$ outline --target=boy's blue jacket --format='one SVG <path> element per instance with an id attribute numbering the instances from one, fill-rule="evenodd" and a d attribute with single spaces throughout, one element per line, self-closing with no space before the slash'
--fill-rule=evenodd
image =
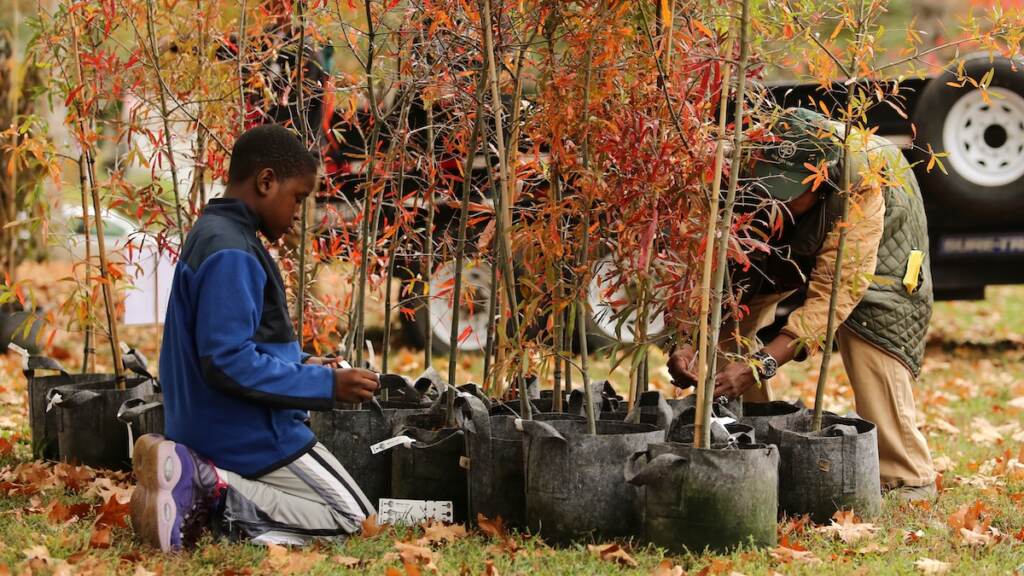
<path id="1" fill-rule="evenodd" d="M 254 478 L 291 462 L 310 449 L 317 439 L 304 423 L 309 409 L 330 410 L 334 405 L 332 371 L 326 367 L 301 364 L 302 355 L 289 319 L 284 288 L 279 269 L 257 235 L 259 222 L 256 214 L 238 199 L 215 199 L 209 202 L 188 236 L 176 267 L 166 318 L 160 361 L 167 437 L 189 447 L 211 460 L 217 467 Z"/>

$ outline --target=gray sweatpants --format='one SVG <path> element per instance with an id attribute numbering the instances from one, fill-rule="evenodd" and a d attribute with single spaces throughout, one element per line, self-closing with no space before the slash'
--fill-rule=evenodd
<path id="1" fill-rule="evenodd" d="M 229 471 L 218 469 L 219 477 L 228 484 L 223 521 L 230 532 L 263 544 L 304 545 L 315 539 L 337 539 L 360 531 L 363 519 L 375 513 L 375 509 L 339 461 L 321 444 L 317 443 L 312 449 L 289 464 L 257 478 L 246 478 Z"/>

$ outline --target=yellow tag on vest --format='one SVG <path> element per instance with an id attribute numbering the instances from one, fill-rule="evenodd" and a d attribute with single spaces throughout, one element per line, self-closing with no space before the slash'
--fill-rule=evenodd
<path id="1" fill-rule="evenodd" d="M 903 284 L 908 293 L 912 294 L 918 289 L 920 281 L 920 272 L 925 256 L 923 251 L 919 250 L 912 250 L 909 255 L 906 271 L 903 280 Z"/>

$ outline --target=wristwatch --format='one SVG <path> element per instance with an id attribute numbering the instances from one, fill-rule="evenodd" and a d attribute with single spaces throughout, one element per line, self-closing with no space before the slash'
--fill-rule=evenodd
<path id="1" fill-rule="evenodd" d="M 752 358 L 761 364 L 757 369 L 757 375 L 760 380 L 768 380 L 774 377 L 778 371 L 779 365 L 778 361 L 770 354 L 762 350 L 757 352 L 752 355 Z"/>

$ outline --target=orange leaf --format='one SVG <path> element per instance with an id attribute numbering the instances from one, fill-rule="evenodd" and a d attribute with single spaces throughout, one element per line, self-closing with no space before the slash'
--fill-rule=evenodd
<path id="1" fill-rule="evenodd" d="M 99 515 L 95 523 L 96 527 L 127 527 L 127 523 L 126 519 L 130 509 L 130 504 L 121 504 L 115 495 L 111 495 L 108 499 L 106 503 L 99 508 Z"/>
<path id="2" fill-rule="evenodd" d="M 384 527 L 377 523 L 377 515 L 373 514 L 366 518 L 362 523 L 362 528 L 361 535 L 366 538 L 370 538 L 375 537 L 383 531 Z"/>
<path id="3" fill-rule="evenodd" d="M 112 539 L 111 534 L 111 528 L 107 526 L 96 526 L 91 535 L 89 544 L 90 548 L 101 549 L 110 548 Z"/>
<path id="4" fill-rule="evenodd" d="M 493 520 L 489 519 L 482 514 L 478 514 L 477 519 L 479 530 L 490 537 L 497 539 L 504 539 L 506 536 L 506 531 L 504 526 L 503 519 L 499 516 Z"/>

